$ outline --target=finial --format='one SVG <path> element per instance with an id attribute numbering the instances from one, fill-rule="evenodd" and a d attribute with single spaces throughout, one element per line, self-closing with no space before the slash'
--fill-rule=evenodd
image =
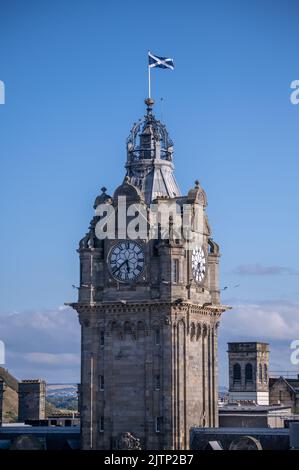
<path id="1" fill-rule="evenodd" d="M 151 98 L 147 98 L 146 100 L 145 98 L 145 103 L 147 106 L 147 114 L 151 114 L 153 105 L 154 105 L 154 100 Z"/>
<path id="2" fill-rule="evenodd" d="M 106 187 L 102 187 L 101 189 L 102 193 L 106 193 L 107 189 Z"/>
<path id="3" fill-rule="evenodd" d="M 152 107 L 154 104 L 154 100 L 151 98 L 147 98 L 146 100 L 145 98 L 145 103 L 148 107 Z"/>
<path id="4" fill-rule="evenodd" d="M 195 188 L 199 188 L 200 185 L 199 180 L 195 180 Z"/>

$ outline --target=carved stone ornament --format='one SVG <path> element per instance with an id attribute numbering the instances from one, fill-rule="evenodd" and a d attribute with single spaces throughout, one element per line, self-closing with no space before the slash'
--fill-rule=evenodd
<path id="1" fill-rule="evenodd" d="M 133 434 L 129 432 L 124 432 L 126 433 L 122 433 L 118 436 L 117 443 L 117 449 L 120 450 L 141 450 L 140 439 L 136 438 Z"/>

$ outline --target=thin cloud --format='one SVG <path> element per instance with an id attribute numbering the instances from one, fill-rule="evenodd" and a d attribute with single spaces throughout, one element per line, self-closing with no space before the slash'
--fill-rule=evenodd
<path id="1" fill-rule="evenodd" d="M 14 312 L 0 315 L 0 339 L 4 341 L 6 348 L 6 367 L 19 379 L 40 377 L 52 383 L 73 383 L 79 381 L 80 373 L 80 328 L 76 313 L 70 308 L 57 309 L 49 311 Z M 291 352 L 290 345 L 294 339 L 299 339 L 299 303 L 289 302 L 260 301 L 252 303 L 244 302 L 240 303 L 232 302 L 233 309 L 224 313 L 220 322 L 219 341 L 220 385 L 227 384 L 228 375 L 227 364 L 227 342 L 240 341 L 263 341 L 270 343 L 270 362 L 271 370 L 285 370 L 298 371 L 298 366 L 292 366 L 290 359 Z"/>
<path id="2" fill-rule="evenodd" d="M 5 343 L 6 355 L 6 368 L 19 379 L 41 377 L 50 382 L 78 382 L 80 375 L 80 325 L 75 311 L 68 307 L 59 307 L 54 310 L 14 312 L 0 315 L 0 339 Z"/>
<path id="3" fill-rule="evenodd" d="M 281 371 L 288 371 L 294 374 L 298 374 L 298 366 L 291 364 L 291 342 L 295 339 L 299 339 L 299 304 L 298 302 L 266 301 L 253 303 L 240 303 L 233 306 L 232 310 L 225 312 L 222 317 L 220 324 L 219 337 L 219 362 L 220 376 L 219 383 L 226 386 L 228 382 L 228 370 L 227 347 L 227 342 L 252 341 L 259 341 L 269 343 L 270 349 L 270 371 L 274 372 Z"/>
<path id="4" fill-rule="evenodd" d="M 226 336 L 234 337 L 239 336 L 259 339 L 260 338 L 267 338 L 269 341 L 274 340 L 291 340 L 299 337 L 299 303 L 291 302 L 276 302 L 267 302 L 243 303 L 234 305 L 232 310 L 224 313 L 222 319 L 221 326 L 225 332 Z"/>
<path id="5" fill-rule="evenodd" d="M 299 275 L 298 271 L 292 268 L 288 267 L 275 265 L 271 266 L 265 266 L 258 263 L 254 264 L 246 264 L 237 266 L 233 271 L 233 274 L 241 275 L 258 276 L 267 276 L 290 275 Z"/>
<path id="6" fill-rule="evenodd" d="M 28 353 L 23 353 L 25 354 L 15 353 L 16 354 L 11 353 L 9 357 L 13 357 L 16 359 L 28 362 L 30 364 L 34 367 L 35 364 L 41 364 L 45 366 L 65 367 L 67 366 L 80 365 L 80 355 L 73 353 L 67 353 L 57 354 L 53 353 L 33 352 Z"/>

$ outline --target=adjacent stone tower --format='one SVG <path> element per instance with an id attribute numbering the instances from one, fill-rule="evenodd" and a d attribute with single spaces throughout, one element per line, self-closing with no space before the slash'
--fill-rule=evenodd
<path id="1" fill-rule="evenodd" d="M 46 385 L 44 381 L 40 379 L 34 380 L 24 380 L 19 383 L 19 422 L 24 422 L 27 420 L 40 420 L 45 419 L 46 415 L 45 403 L 46 389 Z"/>
<path id="2" fill-rule="evenodd" d="M 266 343 L 252 342 L 237 342 L 233 343 L 228 343 L 229 369 L 229 400 L 232 402 L 239 401 L 244 402 L 254 402 L 260 405 L 269 405 L 269 377 L 268 373 L 269 365 L 269 345 Z"/>
<path id="3" fill-rule="evenodd" d="M 221 305 L 218 274 L 219 247 L 213 239 L 205 210 L 207 203 L 206 195 L 197 180 L 186 196 L 182 196 L 173 173 L 173 144 L 164 125 L 153 116 L 153 100 L 146 99 L 146 116 L 133 126 L 127 142 L 126 178 L 110 197 L 104 187 L 93 205 L 96 211 L 88 231 L 79 244 L 80 266 L 79 302 L 71 304 L 78 313 L 82 330 L 81 383 L 81 437 L 83 449 L 189 449 L 189 431 L 192 426 L 218 426 L 217 400 L 218 396 L 217 333 L 220 317 L 227 307 Z M 190 232 L 197 235 L 197 244 L 191 246 L 189 237 L 182 238 L 179 226 L 185 216 L 188 220 L 187 225 Z M 152 222 L 158 206 L 175 207 L 167 219 L 168 224 L 166 228 L 160 215 Z M 100 239 L 103 226 L 107 231 L 107 238 Z M 151 235 L 145 236 L 142 229 L 152 228 Z M 136 213 L 142 214 L 136 223 Z M 136 233 L 132 237 L 132 226 Z"/>

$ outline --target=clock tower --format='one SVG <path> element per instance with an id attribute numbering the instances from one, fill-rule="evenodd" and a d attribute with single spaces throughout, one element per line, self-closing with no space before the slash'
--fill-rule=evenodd
<path id="1" fill-rule="evenodd" d="M 192 426 L 218 426 L 217 334 L 220 317 L 227 307 L 221 305 L 218 274 L 219 258 L 219 245 L 212 239 L 206 211 L 207 196 L 197 180 L 186 196 L 182 195 L 174 176 L 173 145 L 166 128 L 153 114 L 153 99 L 147 99 L 145 117 L 133 125 L 127 143 L 126 175 L 122 183 L 110 196 L 104 187 L 94 203 L 95 213 L 88 231 L 79 243 L 80 269 L 79 301 L 70 305 L 78 312 L 81 329 L 81 384 L 80 388 L 81 418 L 81 443 L 83 449 L 119 449 L 140 448 L 149 450 L 189 449 L 189 431 Z"/>

